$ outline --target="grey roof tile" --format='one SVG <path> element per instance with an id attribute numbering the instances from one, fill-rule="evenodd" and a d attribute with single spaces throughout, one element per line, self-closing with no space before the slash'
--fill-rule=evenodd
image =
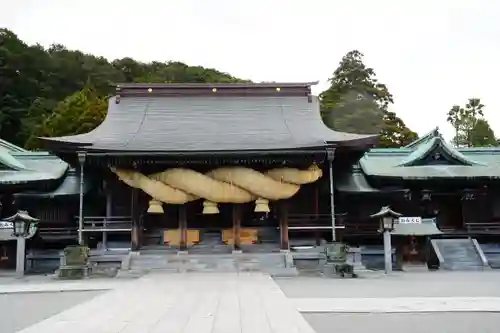
<path id="1" fill-rule="evenodd" d="M 82 146 L 89 150 L 179 152 L 212 151 L 277 150 L 323 147 L 328 144 L 337 145 L 354 145 L 367 146 L 377 142 L 378 136 L 346 133 L 334 131 L 325 126 L 320 118 L 318 97 L 296 96 L 165 96 L 124 96 L 116 104 L 116 97 L 110 98 L 107 117 L 100 126 L 87 134 L 54 138 L 41 138 L 47 141 L 67 143 Z"/>

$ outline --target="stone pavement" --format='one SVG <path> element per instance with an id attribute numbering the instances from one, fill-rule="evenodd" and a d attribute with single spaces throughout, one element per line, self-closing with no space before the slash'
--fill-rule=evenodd
<path id="1" fill-rule="evenodd" d="M 22 282 L 7 284 L 0 284 L 0 294 L 29 293 L 63 292 L 66 291 L 97 291 L 114 289 L 125 285 L 131 281 L 110 280 L 92 281 L 93 280 L 71 281 L 67 281 L 53 280 L 55 281 L 40 283 L 22 283 Z"/>
<path id="2" fill-rule="evenodd" d="M 216 273 L 204 274 L 191 273 L 183 274 L 168 274 L 154 273 L 134 281 L 119 285 L 112 290 L 22 330 L 18 333 L 59 333 L 71 331 L 73 333 L 85 332 L 100 333 L 158 333 L 162 332 L 177 333 L 233 333 L 237 332 L 248 333 L 311 333 L 315 332 L 269 276 L 259 273 L 220 274 Z"/>
<path id="3" fill-rule="evenodd" d="M 345 313 L 390 313 L 443 312 L 500 312 L 500 297 L 399 297 L 395 298 L 296 298 L 291 300 L 295 307 L 302 313 L 322 313 L 326 312 Z"/>

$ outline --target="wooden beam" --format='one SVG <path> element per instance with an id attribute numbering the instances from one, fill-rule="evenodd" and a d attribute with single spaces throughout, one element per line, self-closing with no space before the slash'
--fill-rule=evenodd
<path id="1" fill-rule="evenodd" d="M 283 250 L 289 250 L 289 244 L 288 223 L 288 202 L 283 200 L 280 204 L 280 216 L 279 220 L 280 226 L 280 249 Z"/>
<path id="2" fill-rule="evenodd" d="M 187 249 L 187 224 L 186 209 L 186 205 L 179 205 L 178 218 L 178 222 L 180 233 L 180 242 L 179 247 L 180 251 L 186 251 Z"/>
<path id="3" fill-rule="evenodd" d="M 237 251 L 241 250 L 241 241 L 240 237 L 241 231 L 241 205 L 237 204 L 233 204 L 233 215 L 232 213 L 233 219 L 233 250 Z"/>

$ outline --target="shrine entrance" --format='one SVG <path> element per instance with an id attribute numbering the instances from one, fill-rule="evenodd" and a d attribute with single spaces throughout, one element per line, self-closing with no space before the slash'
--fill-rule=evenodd
<path id="1" fill-rule="evenodd" d="M 397 264 L 399 268 L 404 270 L 409 267 L 419 267 L 426 268 L 430 252 L 428 240 L 429 236 L 437 235 L 443 233 L 436 227 L 436 220 L 433 218 L 423 219 L 420 217 L 401 217 L 395 225 L 392 235 L 395 237 Z"/>

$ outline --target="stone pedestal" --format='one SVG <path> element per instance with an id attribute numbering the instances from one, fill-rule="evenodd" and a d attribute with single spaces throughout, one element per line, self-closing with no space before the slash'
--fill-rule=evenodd
<path id="1" fill-rule="evenodd" d="M 334 263 L 330 263 L 325 261 L 323 265 L 322 264 L 322 269 L 323 277 L 330 278 L 335 276 L 335 265 Z"/>
<path id="2" fill-rule="evenodd" d="M 352 264 L 355 272 L 364 271 L 366 271 L 366 268 L 362 262 L 361 248 L 357 247 L 350 247 L 348 253 L 348 262 Z"/>
<path id="3" fill-rule="evenodd" d="M 295 267 L 294 262 L 293 256 L 290 252 L 289 250 L 280 250 L 280 252 L 284 254 L 285 264 L 285 268 L 290 268 Z"/>

